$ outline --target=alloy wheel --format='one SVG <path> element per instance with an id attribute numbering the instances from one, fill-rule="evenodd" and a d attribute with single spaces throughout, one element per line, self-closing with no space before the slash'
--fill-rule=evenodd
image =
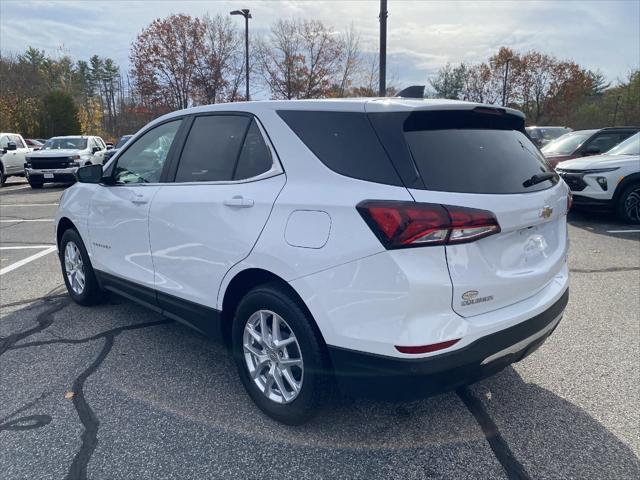
<path id="1" fill-rule="evenodd" d="M 73 241 L 69 241 L 66 245 L 64 255 L 65 272 L 70 286 L 75 294 L 80 295 L 83 293 L 85 286 L 85 272 L 81 254 L 79 248 Z"/>
<path id="2" fill-rule="evenodd" d="M 635 223 L 640 223 L 640 186 L 636 186 L 626 197 L 624 205 L 626 216 Z"/>
<path id="3" fill-rule="evenodd" d="M 304 365 L 300 347 L 297 339 L 293 331 L 282 317 L 274 312 L 266 310 L 259 310 L 250 316 L 246 323 L 243 334 L 243 350 L 245 362 L 251 379 L 262 393 L 271 400 L 280 404 L 291 403 L 299 394 L 302 387 L 304 372 Z"/>

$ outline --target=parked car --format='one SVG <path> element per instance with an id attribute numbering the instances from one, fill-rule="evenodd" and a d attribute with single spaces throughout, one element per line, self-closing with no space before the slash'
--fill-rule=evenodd
<path id="1" fill-rule="evenodd" d="M 29 183 L 32 188 L 42 188 L 44 183 L 63 182 L 74 182 L 76 169 L 81 165 L 102 164 L 106 148 L 104 141 L 99 136 L 65 136 L 61 137 L 54 137 L 46 141 L 41 150 L 29 153 L 26 158 L 24 169 Z"/>
<path id="2" fill-rule="evenodd" d="M 83 306 L 100 302 L 104 289 L 118 292 L 212 336 L 224 339 L 231 347 L 242 383 L 257 406 L 276 420 L 292 424 L 306 421 L 326 394 L 334 371 L 341 387 L 396 397 L 429 394 L 470 383 L 523 359 L 543 343 L 559 323 L 568 299 L 567 224 L 569 190 L 526 136 L 522 112 L 458 101 L 385 99 L 247 102 L 197 107 L 168 114 L 150 123 L 132 138 L 108 166 L 94 165 L 78 169 L 78 183 L 63 193 L 56 217 L 57 242 L 64 279 L 71 298 Z"/>
<path id="3" fill-rule="evenodd" d="M 563 135 L 572 131 L 572 129 L 567 127 L 551 126 L 531 126 L 526 128 L 526 130 L 532 140 L 538 147 L 542 147 L 547 144 Z"/>
<path id="4" fill-rule="evenodd" d="M 125 135 L 120 138 L 116 144 L 113 149 L 108 150 L 104 155 L 104 164 L 114 156 L 126 143 L 129 139 L 133 137 L 133 135 Z"/>
<path id="5" fill-rule="evenodd" d="M 609 127 L 607 128 L 575 131 L 564 135 L 556 140 L 548 144 L 541 149 L 547 160 L 552 167 L 556 166 L 561 162 L 572 159 L 586 156 L 602 154 L 615 146 L 640 130 L 640 127 Z"/>
<path id="6" fill-rule="evenodd" d="M 25 142 L 28 147 L 30 151 L 34 151 L 39 150 L 41 149 L 44 143 L 34 139 L 25 139 Z"/>
<path id="7" fill-rule="evenodd" d="M 616 212 L 620 219 L 628 223 L 636 224 L 640 223 L 640 133 L 637 133 L 603 155 L 572 160 L 564 162 L 556 169 L 572 191 L 575 204 L 593 207 L 606 207 Z"/>
<path id="8" fill-rule="evenodd" d="M 13 176 L 24 176 L 24 164 L 26 154 L 29 153 L 29 149 L 24 139 L 20 134 L 12 133 L 0 133 L 0 186 L 4 185 L 8 177 Z"/>

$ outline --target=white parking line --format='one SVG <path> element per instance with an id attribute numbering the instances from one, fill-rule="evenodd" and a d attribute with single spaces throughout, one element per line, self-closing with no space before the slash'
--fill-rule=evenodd
<path id="1" fill-rule="evenodd" d="M 6 219 L 2 219 L 1 218 L 0 223 L 11 223 L 32 222 L 52 222 L 55 220 L 53 219 Z"/>
<path id="2" fill-rule="evenodd" d="M 607 233 L 640 233 L 640 229 L 630 229 L 628 230 L 607 230 Z"/>
<path id="3" fill-rule="evenodd" d="M 26 258 L 0 269 L 0 276 L 10 272 L 27 264 L 37 259 L 47 255 L 57 250 L 57 248 L 54 244 L 54 246 L 50 246 L 39 252 Z M 0 247 L 4 249 L 8 249 L 12 247 Z"/>
<path id="4" fill-rule="evenodd" d="M 0 190 L 0 193 L 4 191 L 13 191 L 22 189 L 31 188 L 31 186 L 29 185 L 25 185 L 27 186 L 5 187 Z"/>
<path id="5" fill-rule="evenodd" d="M 45 245 L 38 245 L 16 246 L 0 246 L 0 250 L 11 250 L 30 249 L 43 249 L 48 248 L 55 245 L 51 244 L 47 244 Z"/>
<path id="6" fill-rule="evenodd" d="M 22 207 L 43 206 L 57 206 L 60 204 L 56 203 L 43 203 L 23 204 L 1 204 L 0 202 L 0 208 L 7 207 Z"/>

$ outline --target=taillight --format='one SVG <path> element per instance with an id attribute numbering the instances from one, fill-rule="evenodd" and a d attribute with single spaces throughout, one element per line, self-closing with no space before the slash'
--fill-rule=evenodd
<path id="1" fill-rule="evenodd" d="M 493 213 L 485 210 L 457 206 L 399 201 L 367 200 L 357 205 L 357 209 L 377 237 L 387 249 L 393 249 L 435 245 L 441 245 L 467 243 L 500 232 L 500 227 Z"/>

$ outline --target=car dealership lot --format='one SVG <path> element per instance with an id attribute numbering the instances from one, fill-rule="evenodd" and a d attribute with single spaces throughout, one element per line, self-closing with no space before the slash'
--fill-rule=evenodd
<path id="1" fill-rule="evenodd" d="M 72 304 L 66 295 L 53 243 L 53 218 L 62 187 L 53 185 L 34 192 L 20 179 L 12 178 L 0 192 L 0 435 L 0 470 L 5 478 L 261 478 L 265 477 L 302 478 L 637 478 L 640 473 L 640 391 L 640 230 L 618 223 L 606 215 L 575 212 L 570 215 L 571 298 L 564 319 L 546 345 L 523 362 L 466 389 L 411 403 L 386 403 L 363 399 L 337 399 L 308 424 L 290 428 L 270 420 L 257 410 L 245 394 L 227 350 L 186 328 L 114 295 L 107 304 L 89 309 Z"/>

